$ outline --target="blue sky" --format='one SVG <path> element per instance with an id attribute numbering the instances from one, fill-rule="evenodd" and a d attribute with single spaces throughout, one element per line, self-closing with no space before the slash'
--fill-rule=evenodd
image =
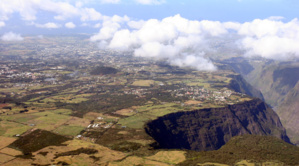
<path id="1" fill-rule="evenodd" d="M 179 14 L 186 18 L 191 19 L 201 20 L 203 19 L 221 21 L 236 21 L 240 22 L 251 21 L 258 18 L 263 19 L 272 16 L 282 16 L 289 20 L 294 18 L 298 16 L 297 10 L 299 6 L 299 2 L 290 0 L 184 0 L 186 1 L 178 0 L 168 0 L 167 2 L 160 5 L 144 5 L 133 3 L 124 3 L 113 5 L 98 5 L 101 12 L 108 15 L 116 14 L 121 15 L 127 15 L 134 18 L 143 19 L 157 18 L 159 19 L 177 14 Z"/>

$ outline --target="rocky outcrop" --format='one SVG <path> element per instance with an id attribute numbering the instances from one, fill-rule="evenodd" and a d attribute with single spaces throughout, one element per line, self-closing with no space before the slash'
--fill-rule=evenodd
<path id="1" fill-rule="evenodd" d="M 290 142 L 286 134 L 285 130 L 276 114 L 269 106 L 259 99 L 253 99 L 253 100 L 238 104 L 228 106 L 221 108 L 217 108 L 203 109 L 185 112 L 180 112 L 169 114 L 147 123 L 145 127 L 146 132 L 158 142 L 161 148 L 176 149 L 186 149 L 203 151 L 220 149 L 219 148 L 229 141 L 233 137 L 239 135 L 251 134 L 256 135 L 271 135 L 279 138 L 287 142 Z"/>

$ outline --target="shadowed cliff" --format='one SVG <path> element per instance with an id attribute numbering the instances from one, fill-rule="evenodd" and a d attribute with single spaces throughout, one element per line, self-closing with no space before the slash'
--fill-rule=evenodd
<path id="1" fill-rule="evenodd" d="M 242 72 L 248 69 L 248 63 L 247 66 L 244 58 L 240 66 L 239 61 L 235 59 L 230 59 L 225 61 L 237 72 L 242 74 L 243 77 L 252 85 L 257 89 L 261 90 L 262 93 L 266 102 L 272 106 L 279 116 L 283 124 L 287 131 L 288 135 L 293 143 L 299 145 L 299 109 L 299 63 L 295 61 L 284 62 L 280 62 L 261 60 L 247 60 L 254 69 L 255 70 L 247 70 L 251 72 Z M 233 86 L 236 87 L 238 90 L 238 86 Z"/>
<path id="2" fill-rule="evenodd" d="M 221 108 L 214 108 L 197 110 L 185 112 L 180 112 L 169 114 L 147 123 L 145 127 L 146 132 L 156 140 L 161 148 L 176 149 L 186 149 L 202 151 L 213 150 L 218 149 L 226 143 L 233 137 L 239 135 L 251 134 L 256 135 L 271 135 L 279 138 L 289 143 L 290 142 L 285 130 L 280 121 L 277 115 L 269 106 L 259 99 L 253 99 L 253 100 L 238 104 L 232 105 Z"/>

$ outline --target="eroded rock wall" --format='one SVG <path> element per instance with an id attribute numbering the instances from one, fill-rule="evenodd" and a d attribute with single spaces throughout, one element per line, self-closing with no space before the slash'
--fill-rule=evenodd
<path id="1" fill-rule="evenodd" d="M 204 151 L 218 149 L 226 143 L 233 137 L 239 135 L 251 134 L 256 135 L 271 135 L 279 138 L 287 142 L 290 142 L 285 130 L 280 121 L 277 115 L 269 106 L 259 99 L 253 99 L 253 100 L 238 104 L 228 106 L 221 108 L 217 108 L 203 109 L 185 112 L 179 112 L 166 115 L 150 122 L 145 125 L 145 131 L 158 142 L 161 148 L 176 149 L 186 149 Z"/>

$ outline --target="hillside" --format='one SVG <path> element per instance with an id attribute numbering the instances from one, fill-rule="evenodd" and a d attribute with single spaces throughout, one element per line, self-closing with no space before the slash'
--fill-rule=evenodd
<path id="1" fill-rule="evenodd" d="M 295 146 L 289 144 L 277 138 L 269 136 L 245 135 L 243 136 L 238 136 L 234 137 L 226 144 L 217 151 L 201 152 L 195 152 L 189 151 L 187 154 L 187 160 L 178 165 L 183 166 L 187 165 L 190 166 L 197 165 L 200 163 L 210 163 L 210 165 L 221 165 L 225 164 L 232 165 L 238 165 L 236 161 L 241 161 L 239 165 L 299 165 L 299 148 Z"/>

